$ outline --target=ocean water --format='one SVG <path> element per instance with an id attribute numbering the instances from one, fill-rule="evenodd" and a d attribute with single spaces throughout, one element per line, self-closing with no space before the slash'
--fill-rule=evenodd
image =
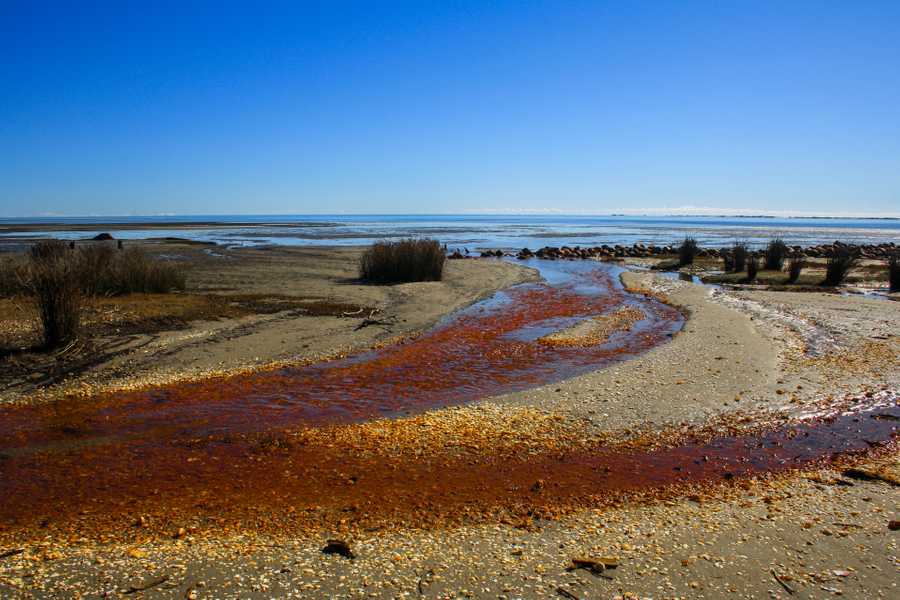
<path id="1" fill-rule="evenodd" d="M 471 251 L 487 248 L 514 249 L 525 247 L 536 249 L 543 246 L 588 246 L 643 243 L 660 245 L 677 244 L 686 236 L 694 236 L 701 245 L 717 247 L 741 240 L 755 247 L 763 246 L 772 237 L 782 237 L 788 244 L 809 245 L 839 241 L 858 243 L 900 242 L 900 219 L 775 218 L 771 217 L 682 217 L 511 215 L 254 215 L 229 216 L 205 215 L 201 216 L 111 217 L 63 217 L 0 219 L 0 239 L 7 241 L 38 236 L 78 239 L 91 237 L 102 230 L 120 239 L 129 239 L 172 236 L 233 246 L 278 244 L 301 245 L 363 245 L 378 240 L 411 237 L 432 237 L 453 248 L 467 248 Z M 47 225 L 47 230 L 25 231 L 18 229 L 27 224 Z M 147 222 L 154 227 L 141 228 Z"/>

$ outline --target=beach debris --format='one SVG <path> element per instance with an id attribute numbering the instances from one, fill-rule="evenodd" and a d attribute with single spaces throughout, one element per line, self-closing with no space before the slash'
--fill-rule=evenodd
<path id="1" fill-rule="evenodd" d="M 877 413 L 870 416 L 874 419 L 891 420 L 895 421 L 900 420 L 898 416 L 886 413 Z"/>
<path id="2" fill-rule="evenodd" d="M 896 520 L 890 520 L 888 523 L 888 529 L 892 531 L 896 531 L 900 530 L 900 521 Z"/>
<path id="3" fill-rule="evenodd" d="M 782 577 L 781 578 L 773 567 L 770 571 L 772 575 L 776 581 L 784 590 L 788 592 L 788 594 L 793 595 L 795 592 L 786 582 Z"/>
<path id="4" fill-rule="evenodd" d="M 346 541 L 338 539 L 329 539 L 321 551 L 324 554 L 337 554 L 351 560 L 355 558 L 355 554 L 351 550 L 350 546 Z"/>
<path id="5" fill-rule="evenodd" d="M 380 319 L 374 317 L 379 312 L 379 309 L 372 309 L 369 314 L 368 317 L 364 318 L 354 329 L 355 332 L 366 327 L 373 325 L 391 326 L 396 324 L 397 316 L 388 316 Z"/>
<path id="6" fill-rule="evenodd" d="M 857 480 L 864 481 L 878 481 L 887 483 L 893 486 L 900 486 L 900 479 L 892 474 L 881 470 L 870 469 L 859 467 L 855 467 L 844 470 L 842 474 L 846 477 Z"/>
<path id="7" fill-rule="evenodd" d="M 128 595 L 147 590 L 167 582 L 169 579 L 169 575 L 164 575 L 143 584 L 132 585 L 121 592 L 123 594 Z"/>
<path id="8" fill-rule="evenodd" d="M 834 569 L 836 570 L 832 570 L 832 574 L 838 577 L 848 577 L 852 574 L 849 570 L 843 569 Z"/>
<path id="9" fill-rule="evenodd" d="M 613 579 L 604 573 L 607 570 L 617 569 L 618 565 L 618 559 L 613 557 L 600 557 L 596 558 L 584 557 L 576 557 L 571 559 L 571 563 L 566 570 L 571 571 L 582 569 L 586 570 L 596 576 L 612 580 Z"/>
<path id="10" fill-rule="evenodd" d="M 417 584 L 417 589 L 420 596 L 424 596 L 424 587 L 430 584 L 434 575 L 433 569 L 427 569 L 419 578 Z"/>
<path id="11" fill-rule="evenodd" d="M 555 589 L 557 594 L 563 597 L 573 600 L 579 600 L 579 597 L 572 593 L 567 590 L 561 586 L 560 586 Z"/>
<path id="12" fill-rule="evenodd" d="M 1 552 L 0 553 L 0 559 L 8 558 L 9 557 L 24 553 L 24 548 L 14 548 Z"/>

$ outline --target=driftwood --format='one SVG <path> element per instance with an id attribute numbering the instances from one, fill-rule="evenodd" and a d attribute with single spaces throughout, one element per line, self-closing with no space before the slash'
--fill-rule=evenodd
<path id="1" fill-rule="evenodd" d="M 780 577 L 774 569 L 769 570 L 775 579 L 790 595 L 794 595 L 794 590 Z"/>
<path id="2" fill-rule="evenodd" d="M 377 309 L 373 309 L 366 318 L 363 319 L 353 330 L 357 331 L 368 326 L 374 325 L 391 326 L 396 324 L 396 316 L 388 316 L 381 319 L 375 318 L 376 313 L 380 311 Z"/>
<path id="3" fill-rule="evenodd" d="M 580 557 L 578 558 L 573 558 L 570 565 L 567 569 L 569 571 L 580 569 L 585 569 L 595 576 L 610 580 L 613 578 L 604 573 L 605 570 L 618 568 L 618 560 L 611 558 L 601 558 L 597 559 Z"/>

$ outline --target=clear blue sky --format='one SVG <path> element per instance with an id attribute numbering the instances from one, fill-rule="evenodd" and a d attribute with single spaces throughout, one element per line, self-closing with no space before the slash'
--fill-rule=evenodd
<path id="1" fill-rule="evenodd" d="M 454 212 L 511 209 L 585 211 L 691 206 L 810 212 L 900 212 L 900 2 L 458 2 L 212 2 L 4 2 L 0 12 L 0 215 L 321 213 L 350 212 Z"/>

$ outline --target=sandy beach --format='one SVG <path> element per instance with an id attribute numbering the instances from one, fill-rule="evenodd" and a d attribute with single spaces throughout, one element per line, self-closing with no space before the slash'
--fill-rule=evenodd
<path id="1" fill-rule="evenodd" d="M 286 510 L 284 519 L 241 509 L 238 522 L 225 526 L 191 518 L 188 508 L 133 504 L 114 525 L 86 516 L 63 528 L 25 530 L 7 521 L 1 530 L 0 589 L 9 597 L 89 597 L 97 595 L 196 598 L 294 597 L 563 598 L 662 597 L 892 597 L 896 592 L 898 459 L 893 434 L 869 448 L 797 469 L 767 471 L 598 497 L 565 491 L 566 456 L 608 447 L 617 452 L 649 453 L 723 435 L 756 435 L 798 427 L 810 415 L 844 410 L 859 402 L 895 409 L 900 379 L 900 304 L 894 301 L 828 293 L 722 289 L 674 280 L 649 272 L 626 271 L 619 276 L 625 291 L 676 308 L 686 318 L 679 332 L 648 351 L 565 380 L 409 416 L 281 432 L 255 460 L 276 464 L 295 449 L 312 457 L 350 449 L 356 469 L 318 487 L 321 506 Z M 160 385 L 263 372 L 285 365 L 312 363 L 414 340 L 446 316 L 504 289 L 539 279 L 535 269 L 499 258 L 449 261 L 444 281 L 390 286 L 362 285 L 355 277 L 359 249 L 311 248 L 224 249 L 155 241 L 149 251 L 186 265 L 188 291 L 167 299 L 140 298 L 100 308 L 108 312 L 97 347 L 125 336 L 110 359 L 96 360 L 73 374 L 40 384 L 11 376 L 2 397 L 7 404 L 45 404 Z M 396 464 L 442 465 L 451 476 L 394 483 L 423 498 L 424 507 L 389 505 L 393 488 L 385 490 L 383 517 L 377 496 L 368 496 L 368 479 Z M 469 477 L 466 465 L 536 465 L 558 455 L 559 477 L 509 474 L 511 488 L 493 493 L 492 481 Z M 330 538 L 347 542 L 355 558 L 321 553 Z M 182 298 L 212 295 L 220 299 L 199 309 Z M 167 329 L 161 306 L 180 312 L 176 327 Z M 339 509 L 357 493 L 370 508 Z M 626 332 L 634 323 L 622 317 L 607 326 Z M 558 328 L 562 337 L 583 335 L 577 330 Z M 3 318 L 12 323 L 18 314 L 10 308 Z"/>

